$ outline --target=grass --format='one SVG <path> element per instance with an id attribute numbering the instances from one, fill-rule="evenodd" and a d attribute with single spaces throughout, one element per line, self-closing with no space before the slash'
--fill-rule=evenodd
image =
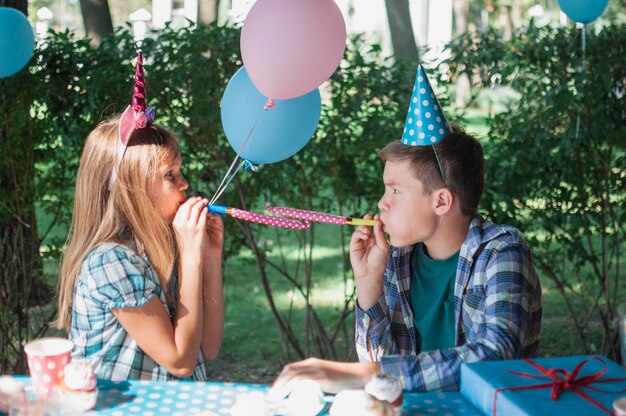
<path id="1" fill-rule="evenodd" d="M 208 364 L 207 368 L 210 378 L 220 380 L 242 380 L 250 382 L 270 382 L 286 362 L 295 358 L 292 354 L 289 360 L 284 354 L 277 328 L 259 277 L 259 273 L 252 263 L 252 255 L 248 250 L 244 250 L 237 256 L 232 258 L 226 263 L 224 276 L 225 284 L 226 319 L 223 342 L 219 359 Z M 330 225 L 316 225 L 316 235 L 319 240 L 314 252 L 312 295 L 316 309 L 322 320 L 330 325 L 335 322 L 343 306 L 345 291 L 352 292 L 352 281 L 348 282 L 347 287 L 343 282 L 342 269 L 343 263 L 341 249 L 337 244 L 339 240 L 338 228 Z M 294 328 L 302 328 L 304 324 L 305 302 L 288 281 L 275 273 L 270 273 L 272 290 L 277 307 L 282 315 L 291 317 L 291 323 Z M 255 228 L 287 241 L 282 256 L 278 244 L 278 238 L 265 240 L 274 246 L 269 256 L 272 261 L 280 263 L 284 255 L 288 270 L 295 270 L 298 257 L 298 244 L 295 240 L 295 232 L 287 230 L 265 229 Z M 351 318 L 348 324 L 350 344 L 353 336 Z M 340 337 L 336 345 L 347 345 L 346 337 Z"/>

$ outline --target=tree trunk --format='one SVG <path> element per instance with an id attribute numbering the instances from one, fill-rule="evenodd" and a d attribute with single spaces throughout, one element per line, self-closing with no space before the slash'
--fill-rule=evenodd
<path id="1" fill-rule="evenodd" d="M 108 3 L 108 0 L 80 0 L 81 7 L 85 31 L 87 37 L 90 38 L 93 45 L 98 45 L 104 37 L 113 33 L 113 26 Z"/>
<path id="2" fill-rule="evenodd" d="M 417 8 L 413 8 L 414 14 L 412 14 L 412 18 L 417 20 L 417 24 L 414 28 L 415 33 L 417 37 L 419 47 L 422 48 L 428 45 L 429 14 L 429 0 L 418 0 L 418 4 Z"/>
<path id="3" fill-rule="evenodd" d="M 512 20 L 513 28 L 515 29 L 519 29 L 522 25 L 522 4 L 521 0 L 513 0 L 512 12 Z"/>
<path id="4" fill-rule="evenodd" d="M 482 33 L 486 33 L 488 30 L 490 26 L 490 15 L 491 1 L 487 0 L 485 4 L 481 4 L 480 13 L 480 22 L 479 31 Z"/>
<path id="5" fill-rule="evenodd" d="M 468 0 L 454 0 L 455 26 L 456 32 L 456 36 L 459 36 L 467 32 L 468 24 L 469 5 Z M 456 99 L 455 103 L 458 108 L 464 108 L 470 94 L 470 83 L 468 75 L 464 73 L 459 76 L 457 80 L 456 95 Z"/>
<path id="6" fill-rule="evenodd" d="M 219 0 L 198 0 L 198 25 L 207 25 L 217 20 L 218 16 Z"/>
<path id="7" fill-rule="evenodd" d="M 3 169 L 0 173 L 0 188 L 3 194 L 0 204 L 0 268 L 1 272 L 0 297 L 0 373 L 25 372 L 24 356 L 21 343 L 28 338 L 29 329 L 28 308 L 35 295 L 36 281 L 41 272 L 41 261 L 39 255 L 39 241 L 35 219 L 34 200 L 34 180 L 32 169 L 24 169 L 22 163 L 34 164 L 32 151 L 26 153 L 16 152 L 21 155 L 17 164 L 13 150 L 12 161 L 2 164 Z M 9 142 L 3 128 L 0 132 L 0 138 L 4 143 Z M 2 145 L 3 158 L 6 158 L 7 145 Z"/>
<path id="8" fill-rule="evenodd" d="M 31 333 L 29 322 L 29 306 L 39 301 L 45 289 L 41 281 L 42 263 L 39 253 L 40 242 L 38 234 L 35 210 L 36 193 L 35 188 L 35 146 L 37 135 L 33 120 L 29 115 L 30 105 L 32 101 L 31 80 L 27 71 L 13 75 L 24 79 L 7 81 L 7 85 L 14 85 L 10 88 L 0 87 L 0 161 L 0 370 L 0 374 L 13 373 L 23 374 L 26 370 L 23 342 L 29 339 Z M 27 15 L 28 0 L 0 0 L 0 6 L 16 8 Z M 27 86 L 15 92 L 15 83 Z M 49 301 L 52 293 L 48 293 L 43 296 Z"/>
<path id="9" fill-rule="evenodd" d="M 32 119 L 28 116 L 30 91 L 27 87 L 23 93 L 25 97 L 10 97 L 14 94 L 15 86 L 9 90 L 4 90 L 0 102 L 4 101 L 0 110 L 0 185 L 0 197 L 0 373 L 25 372 L 25 365 L 22 344 L 29 336 L 28 306 L 35 302 L 37 289 L 41 289 L 42 262 L 39 253 L 39 240 L 35 212 L 35 149 L 36 137 Z M 22 72 L 18 77 L 24 77 L 22 82 L 27 83 L 31 80 L 28 75 Z"/>
<path id="10" fill-rule="evenodd" d="M 387 13 L 393 49 L 396 61 L 403 61 L 414 71 L 413 65 L 419 61 L 418 52 L 413 32 L 408 0 L 385 0 L 385 4 Z"/>
<path id="11" fill-rule="evenodd" d="M 26 0 L 0 0 L 0 7 L 9 7 L 14 8 L 19 10 L 27 16 L 28 16 L 28 1 Z"/>
<path id="12" fill-rule="evenodd" d="M 513 29 L 513 24 L 511 14 L 511 7 L 507 5 L 503 5 L 500 9 L 501 13 L 500 18 L 502 25 L 502 37 L 504 41 L 509 41 L 512 39 Z"/>

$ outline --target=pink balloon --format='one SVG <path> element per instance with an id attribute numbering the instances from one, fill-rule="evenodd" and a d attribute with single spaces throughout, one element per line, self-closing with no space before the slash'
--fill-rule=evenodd
<path id="1" fill-rule="evenodd" d="M 243 25 L 240 44 L 243 61 L 249 76 L 259 91 L 271 98 L 283 100 L 301 96 L 315 89 L 330 77 L 337 67 L 343 55 L 346 44 L 346 31 L 344 19 L 338 7 L 333 0 L 258 0 L 251 9 Z"/>

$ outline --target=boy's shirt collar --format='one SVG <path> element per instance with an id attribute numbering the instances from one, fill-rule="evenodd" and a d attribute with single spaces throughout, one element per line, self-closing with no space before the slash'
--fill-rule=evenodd
<path id="1" fill-rule="evenodd" d="M 489 241 L 503 234 L 507 233 L 508 227 L 502 226 L 498 226 L 486 220 L 481 216 L 477 214 L 471 220 L 467 235 L 460 249 L 460 257 L 467 259 L 472 259 L 480 247 L 487 241 Z M 414 252 L 415 244 L 401 247 L 390 246 L 391 254 L 392 258 Z"/>

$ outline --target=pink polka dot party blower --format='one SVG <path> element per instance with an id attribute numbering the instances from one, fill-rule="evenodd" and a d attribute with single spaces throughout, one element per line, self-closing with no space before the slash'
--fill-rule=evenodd
<path id="1" fill-rule="evenodd" d="M 372 226 L 376 224 L 376 220 L 369 220 L 342 216 L 299 209 L 284 207 L 277 207 L 267 206 L 265 210 L 275 215 L 267 215 L 218 205 L 208 204 L 208 208 L 210 212 L 231 216 L 238 219 L 281 228 L 298 229 L 305 229 L 309 227 L 311 222 L 316 222 L 340 225 L 357 225 Z"/>

